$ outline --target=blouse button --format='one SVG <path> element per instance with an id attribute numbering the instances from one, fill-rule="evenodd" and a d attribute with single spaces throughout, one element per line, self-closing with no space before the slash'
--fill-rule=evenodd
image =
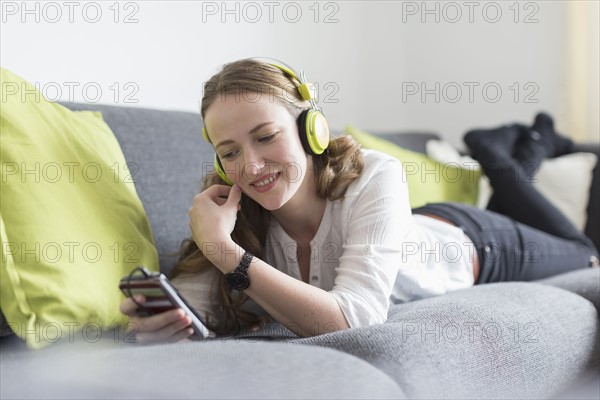
<path id="1" fill-rule="evenodd" d="M 312 277 L 312 281 L 313 281 L 315 282 L 319 280 L 319 277 L 315 275 L 313 276 Z"/>
<path id="2" fill-rule="evenodd" d="M 371 247 L 372 246 L 369 245 L 365 246 L 364 252 L 365 254 L 369 254 L 371 251 Z"/>
<path id="3" fill-rule="evenodd" d="M 489 252 L 488 253 L 491 251 L 491 247 L 488 245 L 487 244 L 484 248 L 485 252 Z"/>

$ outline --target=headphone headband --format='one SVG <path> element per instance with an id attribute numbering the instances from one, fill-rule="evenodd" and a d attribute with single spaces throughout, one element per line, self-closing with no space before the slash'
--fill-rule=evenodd
<path id="1" fill-rule="evenodd" d="M 265 63 L 275 67 L 279 69 L 298 82 L 297 89 L 301 96 L 303 100 L 310 101 L 312 108 L 316 111 L 320 111 L 316 104 L 315 98 L 312 94 L 313 89 L 313 85 L 307 81 L 304 71 L 301 69 L 299 74 L 289 65 L 281 61 L 271 58 L 263 57 L 250 58 L 256 61 Z"/>
<path id="2" fill-rule="evenodd" d="M 254 57 L 249 59 L 252 60 L 270 65 L 277 68 L 298 82 L 297 89 L 303 100 L 310 102 L 312 110 L 322 112 L 316 103 L 316 98 L 311 94 L 314 89 L 312 84 L 307 81 L 304 71 L 300 69 L 300 74 L 297 74 L 293 67 L 277 59 L 266 57 Z M 207 142 L 212 144 L 204 126 L 202 132 L 203 137 Z"/>

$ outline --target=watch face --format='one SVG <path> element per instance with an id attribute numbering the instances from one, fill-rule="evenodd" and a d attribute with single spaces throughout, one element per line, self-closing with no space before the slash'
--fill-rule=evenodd
<path id="1" fill-rule="evenodd" d="M 236 271 L 226 274 L 226 280 L 228 287 L 235 290 L 242 291 L 249 287 L 249 282 L 248 277 L 244 274 Z"/>

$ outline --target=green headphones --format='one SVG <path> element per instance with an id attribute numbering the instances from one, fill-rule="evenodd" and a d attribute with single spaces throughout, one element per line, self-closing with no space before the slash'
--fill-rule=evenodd
<path id="1" fill-rule="evenodd" d="M 303 70 L 298 74 L 289 66 L 277 60 L 269 59 L 267 63 L 279 69 L 289 76 L 296 86 L 298 91 L 303 99 L 311 102 L 311 108 L 302 111 L 297 120 L 300 138 L 305 152 L 310 155 L 320 155 L 325 151 L 329 143 L 330 132 L 327 121 L 321 110 L 317 107 L 315 98 L 311 93 L 312 84 L 307 81 Z M 220 178 L 229 185 L 234 185 L 233 181 L 227 176 L 217 155 L 215 153 L 214 167 Z M 211 143 L 204 126 L 202 129 L 202 135 L 207 142 Z M 260 62 L 265 60 L 257 59 Z"/>

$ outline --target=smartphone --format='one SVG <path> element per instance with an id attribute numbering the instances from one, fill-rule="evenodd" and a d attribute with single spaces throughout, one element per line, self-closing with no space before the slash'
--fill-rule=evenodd
<path id="1" fill-rule="evenodd" d="M 138 314 L 145 316 L 155 315 L 172 309 L 181 308 L 192 320 L 191 326 L 194 330 L 194 334 L 188 338 L 194 340 L 202 340 L 208 338 L 214 337 L 214 334 L 207 328 L 198 314 L 185 300 L 179 293 L 164 274 L 156 272 L 152 272 L 143 267 L 138 267 L 130 274 L 122 278 L 119 285 L 120 289 L 128 298 L 142 293 L 146 299 L 146 303 L 138 305 Z"/>

